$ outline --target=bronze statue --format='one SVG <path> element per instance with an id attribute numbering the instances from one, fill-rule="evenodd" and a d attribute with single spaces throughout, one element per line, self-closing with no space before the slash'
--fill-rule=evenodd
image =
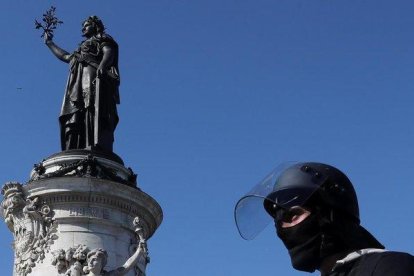
<path id="1" fill-rule="evenodd" d="M 112 37 L 105 33 L 105 26 L 97 16 L 90 16 L 82 23 L 82 33 L 85 38 L 81 43 L 78 49 L 71 54 L 57 46 L 53 41 L 53 31 L 44 30 L 43 36 L 45 43 L 54 55 L 63 62 L 68 63 L 70 70 L 59 119 L 61 136 L 61 150 L 78 149 L 102 150 L 109 152 L 113 151 L 114 132 L 118 122 L 117 106 L 120 102 L 118 89 L 120 82 L 118 67 L 118 45 Z"/>

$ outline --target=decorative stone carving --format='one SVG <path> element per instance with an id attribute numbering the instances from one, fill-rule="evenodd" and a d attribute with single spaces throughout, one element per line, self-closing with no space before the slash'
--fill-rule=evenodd
<path id="1" fill-rule="evenodd" d="M 34 165 L 34 169 L 37 173 L 37 175 L 33 180 L 55 177 L 63 176 L 67 175 L 85 177 L 96 177 L 110 180 L 127 184 L 132 183 L 136 183 L 136 174 L 134 174 L 131 168 L 127 168 L 130 170 L 130 177 L 127 181 L 117 176 L 116 171 L 112 169 L 106 167 L 99 163 L 99 161 L 91 155 L 89 155 L 81 160 L 71 163 L 62 165 L 59 169 L 53 172 L 49 173 L 44 173 L 45 169 L 42 163 L 36 164 Z"/>
<path id="2" fill-rule="evenodd" d="M 1 192 L 4 196 L 2 204 L 3 210 L 3 216 L 8 227 L 14 236 L 15 266 L 15 270 L 18 274 L 24 276 L 30 273 L 37 262 L 42 262 L 45 257 L 45 253 L 49 252 L 50 246 L 57 237 L 57 226 L 52 219 L 52 213 L 48 205 L 40 205 L 38 197 L 30 198 L 26 198 L 23 192 L 22 185 L 17 182 L 9 182 L 4 185 Z"/>
<path id="3" fill-rule="evenodd" d="M 126 261 L 124 265 L 108 272 L 103 269 L 106 265 L 108 257 L 107 251 L 101 248 L 90 250 L 86 245 L 80 245 L 64 250 L 62 249 L 52 252 L 53 256 L 52 264 L 56 267 L 58 273 L 67 276 L 78 276 L 82 275 L 95 276 L 107 276 L 124 275 L 134 268 L 137 276 L 145 276 L 145 272 L 146 266 L 149 261 L 148 252 L 146 244 L 146 241 L 143 236 L 143 229 L 139 218 L 137 217 L 132 221 L 137 235 L 138 244 L 131 244 L 131 248 L 135 247 L 134 252 L 130 258 Z"/>
<path id="4" fill-rule="evenodd" d="M 65 273 L 63 274 L 66 276 L 82 275 L 83 271 L 83 267 L 86 261 L 88 252 L 91 251 L 84 245 L 77 245 L 79 246 L 69 248 L 66 251 L 62 249 L 52 252 L 53 258 L 52 263 L 56 268 L 59 274 Z"/>
<path id="5" fill-rule="evenodd" d="M 147 248 L 146 243 L 142 244 L 144 245 L 145 254 L 141 254 L 136 262 L 135 268 L 135 272 L 137 276 L 145 276 L 146 266 L 150 261 L 149 253 Z M 139 237 L 138 244 L 132 244 L 130 248 L 130 251 L 136 252 L 139 248 L 141 245 L 141 241 L 145 241 L 144 237 L 143 236 L 143 230 L 141 221 L 139 217 L 135 217 L 133 221 L 133 224 L 135 228 L 135 231 Z"/>
<path id="6" fill-rule="evenodd" d="M 98 155 L 94 152 L 85 150 L 72 151 L 74 150 L 60 153 L 35 165 L 34 166 L 30 180 L 33 181 L 50 178 L 66 176 L 91 177 L 109 180 L 135 187 L 137 184 L 137 176 L 131 168 L 126 168 L 124 167 L 121 159 L 117 160 L 118 158 L 115 154 L 107 155 Z M 107 159 L 109 158 L 113 158 L 115 160 Z"/>

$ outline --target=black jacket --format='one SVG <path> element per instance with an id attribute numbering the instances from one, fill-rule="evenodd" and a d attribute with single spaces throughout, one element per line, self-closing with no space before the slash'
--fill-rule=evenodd
<path id="1" fill-rule="evenodd" d="M 414 276 L 414 256 L 407 253 L 388 251 L 381 252 L 355 252 L 353 258 L 346 257 L 345 259 L 338 261 L 332 272 L 326 276 Z"/>

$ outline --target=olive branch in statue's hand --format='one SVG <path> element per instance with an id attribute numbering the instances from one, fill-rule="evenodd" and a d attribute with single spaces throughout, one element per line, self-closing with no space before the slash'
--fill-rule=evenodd
<path id="1" fill-rule="evenodd" d="M 42 38 L 46 36 L 46 38 L 53 38 L 53 32 L 59 24 L 63 24 L 63 21 L 60 21 L 55 15 L 56 7 L 52 6 L 51 7 L 51 8 L 46 11 L 43 15 L 43 24 L 39 22 L 35 19 L 35 28 L 38 29 L 43 29 L 43 33 L 41 36 Z"/>

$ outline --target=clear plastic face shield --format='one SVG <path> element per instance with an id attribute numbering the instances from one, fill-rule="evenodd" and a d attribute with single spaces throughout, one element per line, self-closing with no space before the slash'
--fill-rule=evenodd
<path id="1" fill-rule="evenodd" d="M 277 167 L 238 201 L 235 207 L 234 213 L 236 225 L 240 234 L 243 239 L 250 240 L 254 239 L 260 232 L 274 220 L 266 211 L 264 207 L 264 203 L 268 204 L 271 203 L 276 208 L 288 209 L 295 206 L 302 206 L 317 189 L 326 181 L 327 177 L 320 174 L 304 163 L 289 162 L 281 164 Z"/>

